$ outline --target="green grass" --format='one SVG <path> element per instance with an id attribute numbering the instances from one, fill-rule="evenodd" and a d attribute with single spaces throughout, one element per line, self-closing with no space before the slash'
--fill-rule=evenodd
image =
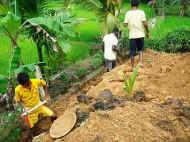
<path id="1" fill-rule="evenodd" d="M 189 28 L 190 26 L 190 19 L 187 17 L 171 16 L 169 16 L 164 19 L 158 18 L 157 23 L 155 28 L 151 29 L 151 38 L 154 39 L 161 39 L 165 37 L 168 33 L 176 30 L 182 28 Z"/>
<path id="2" fill-rule="evenodd" d="M 71 43 L 71 47 L 68 51 L 66 55 L 65 60 L 70 63 L 70 64 L 75 63 L 79 61 L 84 59 L 89 56 L 90 52 L 89 42 L 88 44 L 88 42 L 72 41 Z"/>
<path id="3" fill-rule="evenodd" d="M 86 42 L 92 41 L 96 41 L 97 39 L 101 37 L 102 33 L 102 29 L 103 27 L 100 23 L 92 21 L 86 21 L 75 27 L 75 31 L 77 31 L 77 38 L 74 40 L 78 40 Z"/>
<path id="4" fill-rule="evenodd" d="M 86 8 L 82 7 L 78 5 L 73 5 L 72 10 L 72 14 L 74 14 L 76 18 L 83 18 L 83 19 L 80 24 L 75 27 L 75 29 L 74 29 L 77 34 L 77 37 L 74 39 L 72 40 L 78 40 L 86 42 L 92 41 L 96 41 L 97 38 L 102 34 L 103 28 L 103 24 L 104 23 L 100 22 L 99 18 L 96 14 L 94 10 L 90 10 Z"/>

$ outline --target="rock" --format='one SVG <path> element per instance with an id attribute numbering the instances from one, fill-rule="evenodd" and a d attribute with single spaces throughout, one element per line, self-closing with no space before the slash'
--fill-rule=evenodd
<path id="1" fill-rule="evenodd" d="M 171 108 L 177 109 L 181 108 L 183 105 L 183 101 L 177 98 L 178 99 L 175 99 L 173 100 L 171 106 L 173 107 Z"/>
<path id="2" fill-rule="evenodd" d="M 88 112 L 81 112 L 80 110 L 76 112 L 77 118 L 77 120 L 76 127 L 80 127 L 82 123 L 83 125 L 84 123 L 89 117 L 90 113 Z"/>
<path id="3" fill-rule="evenodd" d="M 190 119 L 188 119 L 184 117 L 180 117 L 177 119 L 185 125 L 183 126 L 189 127 L 190 129 Z"/>
<path id="4" fill-rule="evenodd" d="M 182 107 L 184 102 L 182 99 L 177 98 L 167 97 L 164 103 L 162 104 L 165 105 L 169 105 L 173 108 L 176 109 L 178 109 Z"/>
<path id="5" fill-rule="evenodd" d="M 112 93 L 109 89 L 104 89 L 106 90 L 103 90 L 100 94 L 98 98 L 102 100 L 109 101 L 107 102 L 111 102 L 113 98 L 113 94 Z"/>
<path id="6" fill-rule="evenodd" d="M 93 104 L 94 109 L 97 110 L 106 110 L 115 108 L 115 105 L 112 103 L 100 101 L 97 101 L 97 102 Z"/>
<path id="7" fill-rule="evenodd" d="M 168 120 L 160 120 L 157 124 L 156 122 L 156 126 L 157 126 L 162 129 L 166 131 L 173 132 L 175 131 L 175 128 L 172 122 Z"/>
<path id="8" fill-rule="evenodd" d="M 80 103 L 89 104 L 91 102 L 92 98 L 93 97 L 90 97 L 84 94 L 80 94 L 82 95 L 77 96 L 77 101 Z"/>
<path id="9" fill-rule="evenodd" d="M 190 107 L 188 106 L 184 106 L 186 107 L 183 107 L 181 111 L 181 115 L 188 119 L 190 119 Z"/>
<path id="10" fill-rule="evenodd" d="M 135 93 L 133 97 L 133 100 L 136 102 L 140 102 L 145 101 L 146 98 L 144 92 L 140 91 L 139 91 Z"/>

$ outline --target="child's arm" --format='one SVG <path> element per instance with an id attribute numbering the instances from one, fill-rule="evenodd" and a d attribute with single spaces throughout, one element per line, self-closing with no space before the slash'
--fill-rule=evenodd
<path id="1" fill-rule="evenodd" d="M 149 28 L 148 30 L 148 25 L 147 21 L 143 21 L 143 23 L 146 33 L 146 37 L 149 38 L 150 37 Z"/>
<path id="2" fill-rule="evenodd" d="M 49 97 L 48 92 L 48 87 L 46 83 L 43 79 L 37 79 L 38 84 L 39 88 L 40 86 L 44 88 L 43 89 L 45 94 L 45 96 L 44 96 L 47 101 L 51 98 Z"/>
<path id="3" fill-rule="evenodd" d="M 50 100 L 50 96 L 48 94 L 48 89 L 47 85 L 45 85 L 43 86 L 45 93 L 45 98 L 46 100 Z"/>
<path id="4" fill-rule="evenodd" d="M 143 23 L 145 29 L 146 35 L 146 36 L 148 39 L 150 35 L 148 27 L 148 24 L 145 13 L 144 14 L 144 10 L 142 13 L 142 17 L 141 18 L 143 19 L 141 19 Z"/>
<path id="5" fill-rule="evenodd" d="M 114 46 L 113 44 L 112 49 L 114 52 L 118 52 L 119 50 L 115 44 Z"/>

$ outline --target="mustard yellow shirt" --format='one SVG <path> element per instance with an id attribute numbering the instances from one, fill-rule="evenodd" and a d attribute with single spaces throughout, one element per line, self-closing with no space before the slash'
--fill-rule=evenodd
<path id="1" fill-rule="evenodd" d="M 22 102 L 24 106 L 24 107 L 31 108 L 35 106 L 40 103 L 40 98 L 39 89 L 37 89 L 41 86 L 45 86 L 46 84 L 47 83 L 43 80 L 37 79 L 30 79 L 31 83 L 31 87 L 30 89 L 26 88 L 21 85 L 18 85 L 15 89 L 15 98 L 16 102 Z"/>

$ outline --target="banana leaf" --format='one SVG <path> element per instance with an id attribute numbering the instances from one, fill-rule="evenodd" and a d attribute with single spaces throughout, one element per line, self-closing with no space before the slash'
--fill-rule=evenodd
<path id="1" fill-rule="evenodd" d="M 19 47 L 15 47 L 17 48 L 14 48 L 13 54 L 10 65 L 10 70 L 9 74 L 12 74 L 14 70 L 18 68 L 20 64 L 21 53 L 21 49 Z"/>
<path id="2" fill-rule="evenodd" d="M 20 17 L 15 16 L 13 13 L 9 12 L 8 13 L 5 17 L 4 17 L 0 19 L 0 30 L 5 33 L 12 37 L 15 37 L 16 36 L 18 31 L 19 31 L 19 28 L 21 24 L 21 20 Z"/>
<path id="3" fill-rule="evenodd" d="M 8 77 L 0 74 L 0 83 L 6 83 L 8 81 Z"/>
<path id="4" fill-rule="evenodd" d="M 14 70 L 15 74 L 17 74 L 21 72 L 34 72 L 36 69 L 36 65 L 42 66 L 46 66 L 46 63 L 42 62 L 41 62 L 37 64 L 36 63 L 32 64 L 29 64 L 23 65 Z"/>

